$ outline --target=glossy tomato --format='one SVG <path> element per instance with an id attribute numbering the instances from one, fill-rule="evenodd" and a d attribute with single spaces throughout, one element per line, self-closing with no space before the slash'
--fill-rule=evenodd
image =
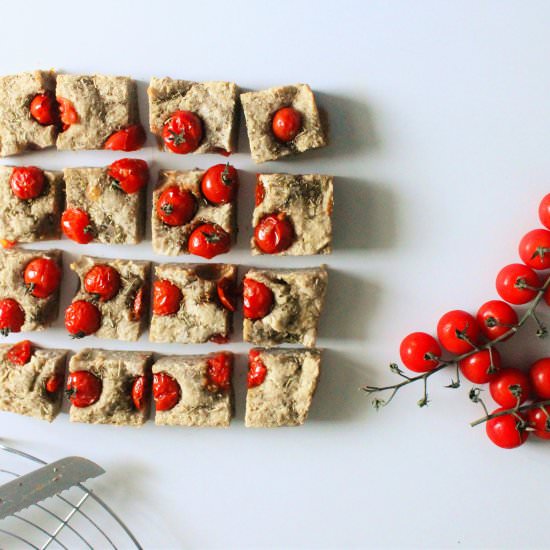
<path id="1" fill-rule="evenodd" d="M 181 400 L 181 388 L 177 381 L 167 373 L 162 372 L 153 374 L 153 397 L 155 401 L 156 411 L 166 411 L 171 409 Z"/>
<path id="2" fill-rule="evenodd" d="M 255 227 L 254 234 L 254 238 L 256 245 L 263 253 L 270 254 L 275 254 L 280 253 L 286 250 L 290 247 L 294 240 L 295 235 L 293 226 L 289 218 L 283 213 L 277 213 L 264 216 Z"/>
<path id="3" fill-rule="evenodd" d="M 149 387 L 149 381 L 148 377 L 142 375 L 136 377 L 132 383 L 131 394 L 132 399 L 134 406 L 136 410 L 141 411 L 145 410 L 148 401 Z"/>
<path id="4" fill-rule="evenodd" d="M 217 224 L 207 223 L 196 227 L 189 237 L 188 244 L 188 249 L 189 253 L 193 254 L 209 259 L 229 251 L 231 244 L 231 240 L 229 234 Z"/>
<path id="5" fill-rule="evenodd" d="M 248 389 L 256 387 L 260 385 L 264 382 L 267 375 L 267 368 L 261 359 L 259 350 L 254 349 L 249 351 L 249 365 L 247 379 L 247 385 Z"/>
<path id="6" fill-rule="evenodd" d="M 75 338 L 81 338 L 85 336 L 93 334 L 99 330 L 101 323 L 101 314 L 97 306 L 86 300 L 76 300 L 66 309 L 65 316 L 65 326 L 70 335 Z"/>
<path id="7" fill-rule="evenodd" d="M 30 103 L 30 115 L 40 124 L 46 126 L 51 125 L 56 123 L 58 118 L 57 103 L 50 95 L 42 93 L 43 94 L 37 94 Z"/>
<path id="8" fill-rule="evenodd" d="M 485 384 L 495 377 L 496 374 L 501 367 L 501 358 L 500 354 L 496 348 L 492 348 L 490 352 L 488 349 L 478 351 L 467 357 L 459 361 L 459 366 L 462 373 L 466 379 L 475 384 Z"/>
<path id="9" fill-rule="evenodd" d="M 514 326 L 518 324 L 518 316 L 514 309 L 506 302 L 498 300 L 492 300 L 483 304 L 478 310 L 476 318 L 481 331 L 487 339 L 494 340 L 501 337 L 509 331 Z M 514 334 L 512 332 L 504 341 Z"/>
<path id="10" fill-rule="evenodd" d="M 6 298 L 1 300 L 0 301 L 0 334 L 5 336 L 11 332 L 20 332 L 25 320 L 25 315 L 24 311 L 18 302 L 11 298 Z"/>
<path id="11" fill-rule="evenodd" d="M 29 362 L 32 356 L 32 343 L 28 340 L 24 340 L 13 345 L 7 352 L 6 357 L 9 362 L 13 364 L 19 365 L 23 365 Z"/>
<path id="12" fill-rule="evenodd" d="M 546 229 L 536 229 L 527 233 L 521 240 L 519 246 L 519 255 L 524 264 L 536 270 L 545 270 L 550 268 L 550 231 Z"/>
<path id="13" fill-rule="evenodd" d="M 195 151 L 198 147 L 202 139 L 203 133 L 203 127 L 201 119 L 194 112 L 181 110 L 173 113 L 165 122 L 162 129 L 162 136 L 165 146 L 171 151 L 178 154 L 186 154 Z"/>
<path id="14" fill-rule="evenodd" d="M 70 126 L 79 122 L 79 117 L 77 112 L 73 104 L 70 100 L 61 97 L 57 97 L 58 108 L 59 116 L 62 126 L 62 131 L 66 131 Z"/>
<path id="15" fill-rule="evenodd" d="M 292 141 L 299 133 L 302 127 L 302 117 L 299 111 L 298 111 L 292 107 L 285 107 L 278 110 L 275 114 L 272 120 L 272 129 L 273 133 L 278 140 L 286 143 Z"/>
<path id="16" fill-rule="evenodd" d="M 504 267 L 497 276 L 496 283 L 496 289 L 501 298 L 507 302 L 517 305 L 524 304 L 533 300 L 537 293 L 538 289 L 542 286 L 539 277 L 533 269 L 523 264 L 516 263 Z"/>
<path id="17" fill-rule="evenodd" d="M 201 181 L 201 189 L 204 196 L 211 204 L 225 204 L 233 201 L 236 195 L 238 187 L 238 174 L 236 169 L 228 163 L 226 164 L 218 164 L 213 166 L 206 171 Z"/>
<path id="18" fill-rule="evenodd" d="M 76 208 L 72 208 L 64 211 L 61 218 L 61 227 L 66 237 L 80 244 L 86 244 L 90 242 L 94 239 L 94 231 L 88 213 L 81 209 Z"/>
<path id="19" fill-rule="evenodd" d="M 217 282 L 217 294 L 220 301 L 223 306 L 228 310 L 232 312 L 236 311 L 236 305 L 237 299 L 234 281 L 227 277 L 226 277 Z"/>
<path id="20" fill-rule="evenodd" d="M 550 192 L 542 200 L 539 206 L 538 215 L 539 213 L 539 218 L 542 224 L 548 229 L 550 229 Z"/>
<path id="21" fill-rule="evenodd" d="M 115 180 L 118 187 L 128 194 L 136 193 L 146 186 L 149 180 L 149 171 L 147 163 L 140 159 L 123 158 L 112 163 L 108 168 L 108 175 Z"/>
<path id="22" fill-rule="evenodd" d="M 197 206 L 195 197 L 191 192 L 184 190 L 177 186 L 173 185 L 163 190 L 157 201 L 156 208 L 157 215 L 162 222 L 170 226 L 181 226 L 189 222 L 194 216 Z"/>
<path id="23" fill-rule="evenodd" d="M 84 275 L 84 287 L 87 292 L 93 295 L 103 302 L 109 301 L 117 294 L 121 286 L 121 280 L 119 272 L 112 266 L 105 264 L 96 264 Z"/>
<path id="24" fill-rule="evenodd" d="M 401 360 L 406 367 L 415 372 L 421 373 L 430 371 L 438 366 L 442 351 L 440 346 L 434 337 L 424 332 L 414 332 L 405 337 L 401 343 L 400 348 L 400 354 Z"/>
<path id="25" fill-rule="evenodd" d="M 13 168 L 10 176 L 9 183 L 12 191 L 15 196 L 22 200 L 30 200 L 39 197 L 43 192 L 45 185 L 45 179 L 44 172 L 40 169 L 34 166 L 30 166 L 26 167 L 17 167 Z"/>
<path id="26" fill-rule="evenodd" d="M 228 391 L 231 387 L 231 379 L 233 364 L 233 355 L 227 352 L 223 352 L 209 358 L 207 364 L 207 370 L 206 374 L 207 380 L 207 388 L 211 391 L 217 392 L 222 391 Z"/>
<path id="27" fill-rule="evenodd" d="M 153 285 L 153 306 L 152 306 L 154 314 L 163 316 L 175 314 L 179 310 L 183 296 L 179 287 L 167 280 L 156 280 Z"/>
<path id="28" fill-rule="evenodd" d="M 486 422 L 486 432 L 491 441 L 496 445 L 502 448 L 511 449 L 522 445 L 526 440 L 529 433 L 525 430 L 526 418 L 522 415 L 505 414 L 491 419 Z M 501 412 L 506 409 L 498 408 L 492 414 Z"/>
<path id="29" fill-rule="evenodd" d="M 527 418 L 530 426 L 535 428 L 534 435 L 542 439 L 550 440 L 550 405 L 549 405 L 532 408 L 527 411 Z"/>
<path id="30" fill-rule="evenodd" d="M 529 374 L 529 378 L 533 391 L 538 398 L 546 400 L 550 398 L 550 358 L 543 358 L 537 361 L 530 367 Z"/>
<path id="31" fill-rule="evenodd" d="M 30 261 L 25 268 L 24 273 L 24 281 L 28 290 L 35 298 L 46 298 L 56 292 L 60 285 L 62 274 L 61 269 L 57 262 L 50 258 L 40 257 Z"/>
<path id="32" fill-rule="evenodd" d="M 249 277 L 246 277 L 243 282 L 243 311 L 245 318 L 253 320 L 261 319 L 270 313 L 273 307 L 274 301 L 274 295 L 271 289 L 263 283 Z"/>
<path id="33" fill-rule="evenodd" d="M 437 335 L 440 343 L 446 350 L 454 354 L 459 355 L 466 353 L 472 350 L 477 343 L 479 338 L 479 327 L 475 318 L 470 314 L 461 310 L 453 310 L 444 314 L 438 322 L 437 331 Z"/>
<path id="34" fill-rule="evenodd" d="M 138 150 L 146 143 L 146 135 L 143 127 L 139 124 L 135 125 L 131 125 L 112 134 L 106 141 L 104 145 L 104 149 L 111 150 L 129 152 Z"/>
<path id="35" fill-rule="evenodd" d="M 491 395 L 495 402 L 506 409 L 514 408 L 518 403 L 518 399 L 520 404 L 529 399 L 531 392 L 531 387 L 529 379 L 526 373 L 516 368 L 506 368 L 501 370 L 491 379 L 489 387 Z"/>
<path id="36" fill-rule="evenodd" d="M 102 392 L 102 380 L 91 372 L 86 370 L 81 370 L 70 373 L 67 380 L 66 391 L 67 395 L 73 406 L 80 408 L 88 407 L 98 401 Z"/>

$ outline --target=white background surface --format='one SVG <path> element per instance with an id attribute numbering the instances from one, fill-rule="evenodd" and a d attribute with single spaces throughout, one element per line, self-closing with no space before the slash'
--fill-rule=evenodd
<path id="1" fill-rule="evenodd" d="M 397 358 L 400 339 L 411 330 L 433 330 L 441 313 L 456 307 L 475 311 L 482 302 L 495 297 L 494 278 L 500 267 L 516 259 L 516 245 L 523 233 L 537 225 L 536 209 L 550 178 L 550 5 L 546 2 L 320 2 L 221 3 L 97 2 L 92 4 L 12 2 L 2 4 L 1 74 L 51 67 L 67 72 L 129 74 L 141 81 L 142 118 L 146 120 L 145 83 L 152 75 L 199 80 L 227 78 L 250 90 L 299 81 L 311 83 L 330 116 L 333 143 L 329 148 L 261 167 L 261 171 L 320 172 L 336 175 L 335 252 L 328 260 L 332 280 L 319 343 L 326 351 L 322 380 L 307 424 L 300 429 L 248 430 L 243 427 L 245 344 L 234 343 L 229 348 L 243 354 L 237 368 L 237 417 L 229 430 L 162 429 L 150 423 L 141 430 L 70 424 L 65 413 L 51 425 L 6 414 L 0 415 L 0 435 L 15 445 L 51 460 L 71 453 L 94 459 L 109 472 L 91 485 L 123 516 L 146 548 L 548 547 L 549 442 L 531 441 L 519 450 L 504 452 L 487 442 L 483 428 L 471 429 L 467 424 L 482 412 L 467 400 L 468 385 L 457 391 L 443 389 L 449 377 L 441 374 L 432 386 L 430 408 L 418 410 L 419 387 L 406 390 L 386 409 L 376 415 L 359 385 L 391 381 L 386 365 Z M 317 265 L 319 258 L 252 259 L 247 248 L 254 171 L 245 134 L 241 132 L 241 153 L 231 159 L 243 171 L 240 214 L 241 231 L 237 249 L 223 260 L 244 264 L 299 266 Z M 3 161 L 54 167 L 107 164 L 121 155 L 98 152 L 61 154 L 53 151 Z M 158 167 L 206 167 L 222 159 L 214 156 L 174 157 L 147 148 L 139 153 Z M 525 367 L 545 349 L 531 335 L 506 345 L 505 363 Z M 76 343 L 66 338 L 60 319 L 53 330 L 31 337 L 44 345 L 118 347 L 117 342 L 92 339 Z M 137 247 L 88 246 L 84 252 L 107 256 L 164 260 L 153 255 L 148 241 Z M 214 346 L 151 346 L 145 338 L 129 348 L 178 353 L 212 350 Z M 76 278 L 67 276 L 63 306 L 69 302 Z M 73 254 L 83 249 L 64 240 L 61 247 Z"/>

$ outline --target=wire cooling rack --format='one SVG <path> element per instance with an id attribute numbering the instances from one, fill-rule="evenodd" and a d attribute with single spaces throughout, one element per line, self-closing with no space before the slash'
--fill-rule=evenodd
<path id="1" fill-rule="evenodd" d="M 0 549 L 5 550 L 33 549 L 44 550 L 48 548 L 74 550 L 81 549 L 117 549 L 142 548 L 135 537 L 124 523 L 107 504 L 94 493 L 81 483 L 69 490 L 0 521 Z M 46 462 L 34 456 L 0 443 L 0 485 L 31 471 L 36 465 L 44 466 Z"/>

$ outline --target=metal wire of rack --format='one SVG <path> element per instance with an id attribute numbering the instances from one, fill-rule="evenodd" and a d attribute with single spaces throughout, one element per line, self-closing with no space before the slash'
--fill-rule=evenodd
<path id="1" fill-rule="evenodd" d="M 40 503 L 0 521 L 0 549 L 18 550 L 23 548 L 41 550 L 57 548 L 74 550 L 79 549 L 110 548 L 114 550 L 132 548 L 143 549 L 128 527 L 106 503 L 92 491 L 82 484 L 77 486 L 44 502 Z M 0 483 L 19 477 L 22 467 L 28 467 L 32 462 L 42 466 L 48 463 L 39 458 L 17 449 L 8 446 L 0 442 L 0 451 L 4 452 L 5 461 L 0 466 Z"/>

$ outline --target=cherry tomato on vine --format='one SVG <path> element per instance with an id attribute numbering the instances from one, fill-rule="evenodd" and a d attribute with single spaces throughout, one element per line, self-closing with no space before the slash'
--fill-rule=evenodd
<path id="1" fill-rule="evenodd" d="M 538 215 L 539 213 L 539 218 L 543 226 L 550 230 L 550 192 L 542 200 L 539 206 Z"/>
<path id="2" fill-rule="evenodd" d="M 189 222 L 194 216 L 197 206 L 195 196 L 190 192 L 182 189 L 175 185 L 164 189 L 160 195 L 156 205 L 156 213 L 160 220 L 166 224 L 172 226 L 181 226 Z"/>
<path id="3" fill-rule="evenodd" d="M 529 379 L 526 373 L 516 368 L 503 368 L 491 379 L 489 387 L 491 395 L 495 402 L 506 409 L 514 408 L 518 403 L 518 398 L 520 404 L 528 400 L 531 393 L 531 387 Z"/>
<path id="4" fill-rule="evenodd" d="M 545 229 L 536 229 L 527 233 L 521 240 L 519 246 L 519 255 L 524 264 L 536 270 L 545 270 L 550 268 L 550 231 Z"/>
<path id="5" fill-rule="evenodd" d="M 161 316 L 174 314 L 179 310 L 183 296 L 179 287 L 167 280 L 156 280 L 153 285 L 153 303 L 152 307 L 155 315 L 161 315 Z"/>
<path id="6" fill-rule="evenodd" d="M 477 344 L 479 337 L 479 327 L 475 318 L 470 314 L 461 310 L 453 310 L 444 314 L 439 321 L 437 327 L 437 334 L 439 341 L 444 348 L 451 353 L 459 355 L 472 351 L 473 347 Z"/>
<path id="7" fill-rule="evenodd" d="M 462 373 L 466 379 L 475 384 L 485 384 L 495 377 L 496 374 L 501 367 L 501 356 L 497 349 L 493 348 L 490 350 L 482 350 L 474 353 L 466 358 L 459 361 L 459 366 Z M 495 372 L 488 372 L 493 369 Z"/>
<path id="8" fill-rule="evenodd" d="M 209 259 L 229 251 L 231 244 L 231 240 L 229 234 L 217 224 L 206 223 L 195 228 L 188 238 L 188 249 L 189 253 L 193 254 Z"/>
<path id="9" fill-rule="evenodd" d="M 406 367 L 415 372 L 421 373 L 430 371 L 438 366 L 442 351 L 440 346 L 434 337 L 424 332 L 414 332 L 405 337 L 401 343 L 400 348 L 400 354 L 401 360 Z"/>
<path id="10" fill-rule="evenodd" d="M 278 110 L 275 114 L 272 120 L 272 129 L 273 133 L 278 140 L 286 143 L 292 141 L 299 133 L 302 127 L 302 118 L 301 113 L 292 107 L 285 107 Z"/>
<path id="11" fill-rule="evenodd" d="M 520 446 L 527 440 L 529 432 L 524 429 L 523 424 L 527 421 L 523 415 L 518 414 L 518 418 L 510 413 L 490 419 L 486 423 L 486 432 L 491 441 L 496 445 L 502 448 L 511 449 Z M 492 414 L 498 413 L 506 409 L 498 408 Z"/>
<path id="12" fill-rule="evenodd" d="M 171 151 L 178 154 L 186 154 L 195 151 L 198 147 L 202 139 L 203 133 L 203 127 L 201 119 L 194 112 L 181 110 L 173 113 L 165 122 L 162 129 L 162 136 L 165 146 Z"/>
<path id="13" fill-rule="evenodd" d="M 529 424 L 536 430 L 532 433 L 537 437 L 543 439 L 550 440 L 550 405 L 546 405 L 529 409 L 527 412 L 527 417 Z"/>
<path id="14" fill-rule="evenodd" d="M 60 285 L 62 275 L 62 271 L 57 262 L 50 258 L 36 258 L 30 261 L 25 268 L 24 273 L 24 281 L 28 290 L 34 297 L 44 299 L 56 292 Z"/>
<path id="15" fill-rule="evenodd" d="M 487 339 L 494 340 L 502 336 L 509 331 L 512 326 L 517 325 L 518 321 L 518 316 L 514 309 L 506 302 L 498 300 L 492 300 L 483 304 L 478 310 L 476 318 L 481 331 Z M 511 337 L 511 333 L 505 340 Z"/>
<path id="16" fill-rule="evenodd" d="M 532 301 L 535 297 L 538 289 L 542 286 L 540 279 L 533 269 L 523 264 L 516 263 L 505 266 L 499 273 L 496 280 L 496 290 L 503 300 L 512 304 L 519 305 Z"/>
<path id="17" fill-rule="evenodd" d="M 550 399 L 550 358 L 542 358 L 534 363 L 530 368 L 529 373 L 529 378 L 533 391 L 538 398 L 545 400 Z"/>
<path id="18" fill-rule="evenodd" d="M 30 166 L 26 167 L 17 167 L 13 168 L 10 176 L 9 183 L 12 191 L 15 196 L 22 200 L 30 200 L 36 198 L 42 194 L 45 186 L 45 178 L 44 173 L 41 169 L 34 166 Z"/>
<path id="19" fill-rule="evenodd" d="M 102 390 L 102 380 L 89 371 L 83 370 L 70 373 L 67 380 L 66 391 L 67 395 L 73 406 L 80 408 L 87 407 L 95 403 L 99 400 Z"/>
<path id="20" fill-rule="evenodd" d="M 11 332 L 20 332 L 25 320 L 25 315 L 24 311 L 18 302 L 11 298 L 8 298 L 0 300 L 0 334 L 5 336 Z"/>
<path id="21" fill-rule="evenodd" d="M 272 309 L 274 301 L 274 295 L 271 289 L 264 284 L 248 277 L 243 280 L 243 310 L 245 318 L 253 320 L 261 319 L 270 313 Z"/>
<path id="22" fill-rule="evenodd" d="M 156 411 L 166 411 L 171 409 L 181 400 L 181 388 L 177 381 L 166 373 L 162 372 L 153 374 L 153 397 L 155 401 Z"/>
<path id="23" fill-rule="evenodd" d="M 265 216 L 259 221 L 254 230 L 254 237 L 256 245 L 261 251 L 267 254 L 274 254 L 282 252 L 289 248 L 294 240 L 295 233 L 291 222 L 285 213 L 273 213 Z"/>
<path id="24" fill-rule="evenodd" d="M 225 204 L 233 201 L 236 195 L 238 187 L 238 175 L 237 171 L 234 167 L 228 164 L 218 164 L 213 166 L 206 171 L 201 182 L 201 189 L 203 194 L 208 201 L 213 204 Z"/>

